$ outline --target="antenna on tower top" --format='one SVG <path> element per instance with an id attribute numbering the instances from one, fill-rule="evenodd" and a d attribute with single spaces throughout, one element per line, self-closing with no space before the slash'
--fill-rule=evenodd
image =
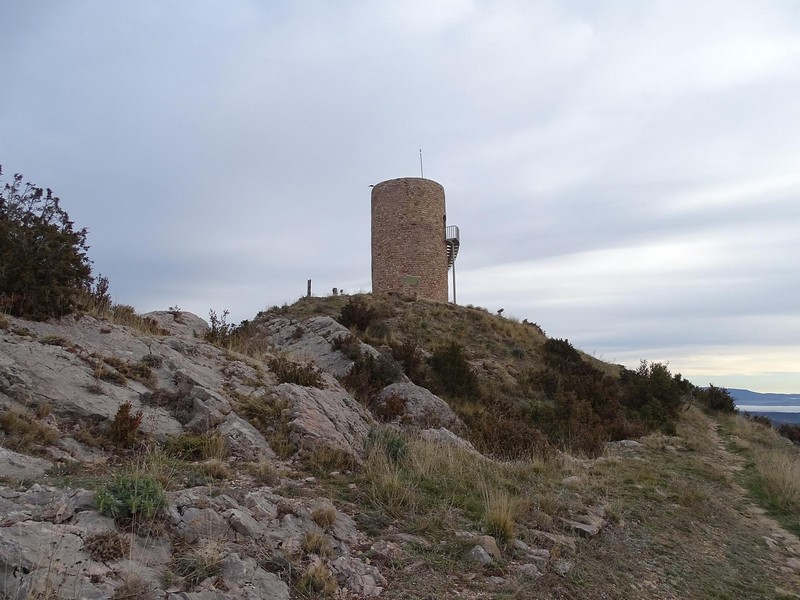
<path id="1" fill-rule="evenodd" d="M 420 161 L 420 166 L 421 178 L 424 178 L 423 163 L 423 156 L 422 149 L 419 149 Z"/>

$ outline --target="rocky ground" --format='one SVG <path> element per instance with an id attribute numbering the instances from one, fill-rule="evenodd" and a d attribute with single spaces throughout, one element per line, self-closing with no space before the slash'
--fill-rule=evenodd
<path id="1" fill-rule="evenodd" d="M 800 543 L 767 515 L 753 516 L 754 500 L 735 482 L 741 458 L 727 449 L 734 436 L 695 410 L 673 437 L 656 436 L 611 444 L 604 455 L 592 460 L 561 454 L 503 463 L 485 458 L 460 436 L 464 427 L 445 401 L 402 376 L 379 392 L 368 410 L 341 385 L 353 366 L 353 350 L 336 343 L 350 332 L 327 315 L 298 320 L 277 313 L 260 318 L 254 326 L 256 347 L 240 353 L 204 341 L 208 325 L 197 316 L 174 310 L 121 321 L 85 316 L 44 323 L 1 317 L 0 340 L 0 598 L 124 598 L 215 599 L 238 598 L 731 598 L 800 597 Z M 357 351 L 378 358 L 380 351 L 360 341 Z"/>

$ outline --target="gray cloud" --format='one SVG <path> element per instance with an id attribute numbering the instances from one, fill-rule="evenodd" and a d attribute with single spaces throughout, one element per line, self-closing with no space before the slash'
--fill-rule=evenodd
<path id="1" fill-rule="evenodd" d="M 56 191 L 76 222 L 89 227 L 95 270 L 109 276 L 116 299 L 146 311 L 175 304 L 202 314 L 228 307 L 236 321 L 302 295 L 309 277 L 320 294 L 333 287 L 369 291 L 369 184 L 419 173 L 417 148 L 425 150 L 425 174 L 446 186 L 449 220 L 461 227 L 464 244 L 458 265 L 459 300 L 538 321 L 548 332 L 607 358 L 635 365 L 639 358 L 664 360 L 700 383 L 746 380 L 755 390 L 800 391 L 795 341 L 800 324 L 796 267 L 800 144 L 800 36 L 797 4 L 789 1 L 717 2 L 484 2 L 478 1 L 263 4 L 241 1 L 107 3 L 93 0 L 59 3 L 43 0 L 0 6 L 0 74 L 7 86 L 0 102 L 0 159 L 8 175 L 15 170 Z"/>

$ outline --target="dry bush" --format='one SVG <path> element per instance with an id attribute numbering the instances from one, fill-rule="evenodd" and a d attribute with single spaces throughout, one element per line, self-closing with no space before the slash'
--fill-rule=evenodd
<path id="1" fill-rule="evenodd" d="M 328 503 L 326 503 L 314 508 L 311 512 L 311 518 L 315 523 L 324 529 L 331 527 L 335 523 L 337 516 L 337 512 L 335 507 Z"/>
<path id="2" fill-rule="evenodd" d="M 330 555 L 332 550 L 331 543 L 327 535 L 323 533 L 313 531 L 305 533 L 302 543 L 302 550 L 308 554 L 315 554 L 321 557 L 326 557 Z"/>
<path id="3" fill-rule="evenodd" d="M 36 416 L 16 409 L 12 409 L 7 411 L 0 416 L 0 429 L 5 433 L 0 439 L 3 446 L 13 450 L 27 450 L 36 445 L 48 446 L 54 444 L 60 437 L 59 431 L 40 423 Z"/>
<path id="4" fill-rule="evenodd" d="M 84 545 L 92 559 L 98 562 L 107 562 L 121 559 L 129 554 L 131 545 L 129 537 L 113 530 L 92 534 L 86 539 Z"/>
<path id="5" fill-rule="evenodd" d="M 124 576 L 122 585 L 115 590 L 114 594 L 110 600 L 155 600 L 155 593 L 150 584 L 141 579 L 138 575 L 132 573 Z"/>
<path id="6" fill-rule="evenodd" d="M 312 387 L 324 389 L 322 374 L 315 366 L 310 363 L 302 363 L 294 361 L 282 356 L 278 356 L 268 361 L 269 368 L 279 383 L 290 383 L 308 387 Z"/>
<path id="7" fill-rule="evenodd" d="M 136 440 L 136 435 L 141 424 L 143 417 L 142 410 L 132 414 L 132 407 L 131 403 L 126 401 L 120 405 L 114 419 L 111 423 L 108 434 L 109 439 L 114 445 L 124 448 L 129 448 L 133 446 Z"/>
<path id="8" fill-rule="evenodd" d="M 250 463 L 245 466 L 258 484 L 272 486 L 279 482 L 280 478 L 277 470 L 271 462 L 266 460 L 262 460 L 254 463 Z"/>
<path id="9" fill-rule="evenodd" d="M 308 567 L 306 571 L 299 579 L 296 584 L 297 589 L 304 597 L 311 598 L 320 598 L 331 597 L 336 593 L 338 586 L 334 577 L 328 568 L 320 562 L 316 562 Z"/>

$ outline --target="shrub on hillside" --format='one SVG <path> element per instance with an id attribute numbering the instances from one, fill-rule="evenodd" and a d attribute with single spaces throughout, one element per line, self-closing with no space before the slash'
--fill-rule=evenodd
<path id="1" fill-rule="evenodd" d="M 480 394 L 479 382 L 468 361 L 463 346 L 453 342 L 435 349 L 429 360 L 429 364 L 434 377 L 437 390 L 451 397 L 470 399 L 477 398 Z"/>
<path id="2" fill-rule="evenodd" d="M 271 371 L 279 383 L 290 383 L 308 387 L 312 387 L 324 389 L 324 383 L 322 378 L 322 374 L 313 364 L 296 362 L 287 358 L 282 356 L 278 356 L 269 360 L 268 364 Z"/>
<path id="3" fill-rule="evenodd" d="M 128 522 L 135 518 L 153 519 L 167 507 L 167 498 L 162 485 L 154 478 L 148 475 L 130 474 L 118 474 L 101 486 L 96 493 L 96 498 L 98 509 L 102 514 L 111 517 L 120 522 Z"/>
<path id="4" fill-rule="evenodd" d="M 130 448 L 134 445 L 137 433 L 143 418 L 143 414 L 141 410 L 133 414 L 131 402 L 126 401 L 120 405 L 114 418 L 110 425 L 109 432 L 109 438 L 114 445 L 124 448 Z"/>
<path id="5" fill-rule="evenodd" d="M 697 398 L 706 410 L 728 413 L 733 413 L 737 411 L 734 399 L 725 388 L 720 388 L 710 384 L 708 388 L 699 390 L 696 395 Z"/>
<path id="6" fill-rule="evenodd" d="M 800 424 L 782 423 L 784 424 L 779 425 L 777 429 L 778 433 L 791 441 L 795 444 L 800 445 Z"/>
<path id="7" fill-rule="evenodd" d="M 685 396 L 683 388 L 671 374 L 667 366 L 661 363 L 649 363 L 643 360 L 636 371 L 624 370 L 621 377 L 621 382 L 624 388 L 622 403 L 637 419 L 641 421 L 650 429 L 658 428 L 667 433 L 674 433 L 674 424 L 681 410 L 685 404 Z"/>
<path id="8" fill-rule="evenodd" d="M 382 355 L 375 356 L 367 352 L 359 351 L 351 356 L 353 363 L 347 375 L 343 378 L 342 383 L 351 393 L 365 405 L 370 405 L 373 401 L 374 396 L 385 387 L 398 381 L 402 374 L 402 370 L 398 363 L 390 357 Z"/>
<path id="9" fill-rule="evenodd" d="M 62 316 L 76 310 L 92 286 L 91 263 L 88 257 L 87 232 L 85 228 L 76 230 L 66 211 L 61 208 L 59 199 L 52 191 L 24 182 L 21 174 L 15 174 L 11 182 L 5 184 L 0 192 L 0 309 L 17 316 L 35 319 L 43 319 Z"/>
<path id="10" fill-rule="evenodd" d="M 374 322 L 377 317 L 377 313 L 375 309 L 368 304 L 361 296 L 352 296 L 342 308 L 338 319 L 341 324 L 348 328 L 353 327 L 360 331 L 365 331 Z"/>

